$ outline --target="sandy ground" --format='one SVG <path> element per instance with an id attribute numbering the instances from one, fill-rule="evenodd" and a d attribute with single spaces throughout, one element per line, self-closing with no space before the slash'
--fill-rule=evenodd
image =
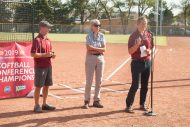
<path id="1" fill-rule="evenodd" d="M 40 114 L 35 114 L 32 112 L 33 106 L 33 99 L 23 98 L 0 100 L 0 127 L 29 127 L 36 126 L 49 127 L 53 126 L 58 127 L 103 127 L 189 127 L 190 121 L 190 93 L 189 95 L 190 87 L 190 57 L 189 59 L 190 51 L 190 38 L 174 37 L 168 37 L 169 44 L 165 47 L 157 47 L 158 50 L 155 61 L 154 94 L 154 109 L 158 114 L 157 116 L 151 117 L 144 116 L 142 111 L 135 110 L 135 114 L 129 114 L 124 112 L 125 106 L 125 101 L 131 82 L 130 65 L 130 61 L 125 64 L 121 70 L 120 70 L 111 77 L 111 81 L 104 81 L 102 88 L 102 102 L 106 108 L 101 109 L 91 108 L 87 110 L 81 109 L 83 102 L 83 96 L 85 81 L 84 69 L 85 51 L 85 46 L 80 43 L 54 43 L 53 45 L 54 49 L 57 54 L 57 59 L 53 61 L 54 75 L 54 85 L 51 89 L 50 93 L 57 96 L 57 98 L 50 96 L 48 100 L 49 102 L 57 107 L 57 110 L 53 112 L 47 112 Z M 108 44 L 108 50 L 105 57 L 106 58 L 105 79 L 126 60 L 130 57 L 127 52 L 127 44 Z M 138 108 L 139 96 L 139 92 L 137 92 L 134 107 L 136 109 Z M 148 94 L 147 104 L 150 105 L 149 96 Z"/>

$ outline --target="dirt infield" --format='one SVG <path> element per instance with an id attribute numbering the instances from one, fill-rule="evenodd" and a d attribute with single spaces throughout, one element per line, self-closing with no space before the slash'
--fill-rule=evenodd
<path id="1" fill-rule="evenodd" d="M 190 51 L 190 38 L 186 37 L 168 37 L 168 46 L 162 47 L 158 47 L 158 51 L 156 55 L 155 64 L 155 74 L 154 85 L 155 89 L 154 94 L 154 100 L 155 111 L 159 114 L 154 117 L 148 117 L 144 116 L 142 111 L 135 110 L 135 114 L 128 114 L 124 112 L 125 104 L 125 99 L 129 89 L 131 81 L 130 66 L 130 61 L 126 61 L 129 57 L 126 44 L 108 44 L 106 56 L 106 66 L 104 79 L 109 78 L 109 81 L 104 81 L 102 89 L 102 101 L 105 107 L 104 109 L 99 109 L 91 108 L 88 110 L 81 109 L 83 102 L 83 96 L 85 81 L 84 69 L 85 51 L 85 46 L 80 43 L 53 43 L 53 47 L 58 57 L 53 61 L 54 75 L 54 85 L 51 89 L 50 93 L 49 102 L 57 107 L 56 112 L 46 112 L 42 114 L 35 114 L 32 112 L 33 106 L 33 99 L 21 98 L 14 99 L 0 100 L 0 127 L 25 127 L 38 126 L 49 127 L 53 126 L 58 127 L 122 127 L 189 127 L 190 123 L 190 66 L 190 57 L 189 59 Z M 134 108 L 138 108 L 139 97 L 139 93 L 138 91 L 134 105 Z M 126 62 L 120 70 L 116 71 L 118 68 L 122 66 L 123 62 Z M 147 98 L 147 104 L 149 104 L 149 98 Z"/>

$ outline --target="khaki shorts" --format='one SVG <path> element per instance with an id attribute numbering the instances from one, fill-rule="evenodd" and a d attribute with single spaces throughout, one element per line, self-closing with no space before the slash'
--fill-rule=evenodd
<path id="1" fill-rule="evenodd" d="M 51 67 L 43 68 L 35 67 L 35 80 L 34 78 L 35 82 L 34 80 L 35 86 L 36 87 L 51 86 L 53 85 L 52 76 L 52 67 L 50 66 Z"/>

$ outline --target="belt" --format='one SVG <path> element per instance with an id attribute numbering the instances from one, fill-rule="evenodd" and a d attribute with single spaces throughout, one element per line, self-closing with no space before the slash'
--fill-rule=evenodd
<path id="1" fill-rule="evenodd" d="M 151 60 L 147 59 L 143 60 L 144 59 L 132 59 L 132 61 L 139 62 L 149 62 Z"/>
<path id="2" fill-rule="evenodd" d="M 102 56 L 104 54 L 90 54 L 93 55 L 98 56 Z"/>

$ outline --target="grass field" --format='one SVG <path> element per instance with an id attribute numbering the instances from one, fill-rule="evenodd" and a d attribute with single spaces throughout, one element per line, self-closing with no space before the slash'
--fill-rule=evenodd
<path id="1" fill-rule="evenodd" d="M 49 39 L 50 37 L 52 41 L 59 42 L 85 42 L 86 34 L 56 34 L 52 33 L 50 34 L 49 35 Z M 0 40 L 11 40 L 11 38 L 14 38 L 14 40 L 23 40 L 23 38 L 27 38 L 25 39 L 31 38 L 31 34 L 21 33 L 10 34 L 8 33 L 0 33 Z M 106 37 L 106 41 L 109 43 L 127 43 L 129 38 L 129 35 L 105 35 Z M 156 40 L 157 45 L 166 46 L 167 44 L 167 37 L 165 36 L 160 36 L 156 37 L 157 41 Z M 36 33 L 35 35 L 37 35 Z"/>
<path id="2" fill-rule="evenodd" d="M 49 36 L 53 41 L 64 42 L 84 42 L 85 40 L 86 34 L 49 34 Z M 129 35 L 105 35 L 106 39 L 107 42 L 110 43 L 127 43 L 129 38 Z M 157 44 L 160 45 L 164 46 L 167 45 L 167 40 L 165 36 L 158 36 L 157 39 Z"/>

